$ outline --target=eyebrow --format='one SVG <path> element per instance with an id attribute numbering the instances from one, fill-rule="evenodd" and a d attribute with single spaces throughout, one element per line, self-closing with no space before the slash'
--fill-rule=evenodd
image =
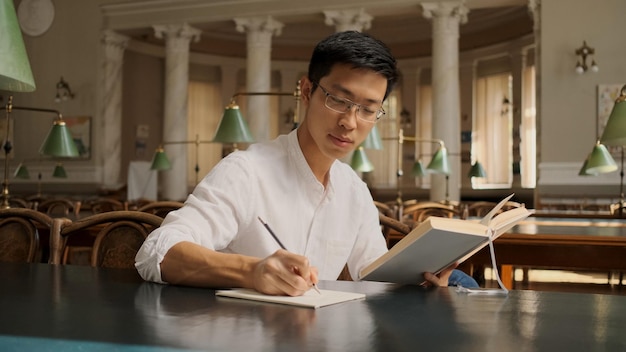
<path id="1" fill-rule="evenodd" d="M 336 84 L 332 84 L 331 87 L 347 95 L 349 100 L 355 103 L 353 100 L 355 96 L 351 91 L 340 85 Z M 382 106 L 382 100 L 380 100 L 365 98 L 365 101 L 374 104 L 381 104 Z"/>

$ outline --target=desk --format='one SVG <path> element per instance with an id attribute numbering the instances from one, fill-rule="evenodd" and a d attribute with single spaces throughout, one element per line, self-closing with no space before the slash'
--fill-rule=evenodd
<path id="1" fill-rule="evenodd" d="M 513 280 L 510 266 L 524 266 L 537 268 L 576 269 L 604 271 L 626 271 L 626 221 L 617 219 L 551 218 L 530 218 L 517 225 L 494 241 L 495 254 L 498 265 L 503 265 L 502 273 L 503 281 L 507 287 L 512 287 Z M 489 250 L 488 246 L 467 260 L 465 265 L 491 265 Z"/>
<path id="2" fill-rule="evenodd" d="M 551 350 L 586 351 L 601 350 L 614 351 L 626 349 L 626 296 L 526 291 L 513 291 L 507 296 L 470 296 L 458 293 L 452 288 L 425 289 L 420 287 L 371 282 L 320 282 L 320 288 L 367 293 L 367 300 L 348 302 L 315 310 L 303 308 L 215 297 L 213 290 L 171 286 L 142 282 L 134 270 L 127 270 L 41 264 L 0 264 L 0 304 L 2 311 L 0 322 L 0 350 L 48 350 L 79 351 L 90 350 L 143 351 L 163 350 L 172 351 L 186 349 L 224 351 L 497 351 L 505 350 L 534 351 Z"/>

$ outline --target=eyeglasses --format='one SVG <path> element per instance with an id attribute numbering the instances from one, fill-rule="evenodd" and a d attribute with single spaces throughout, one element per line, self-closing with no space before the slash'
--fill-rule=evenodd
<path id="1" fill-rule="evenodd" d="M 356 107 L 356 116 L 360 119 L 367 122 L 373 123 L 377 122 L 386 113 L 382 107 L 378 109 L 359 104 L 347 99 L 336 96 L 330 93 L 318 83 L 317 84 L 326 96 L 325 101 L 325 106 L 331 110 L 340 113 L 346 113 L 350 111 L 353 106 Z"/>

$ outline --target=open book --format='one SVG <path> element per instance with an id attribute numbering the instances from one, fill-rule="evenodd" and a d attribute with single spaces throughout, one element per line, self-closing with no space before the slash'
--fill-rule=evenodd
<path id="1" fill-rule="evenodd" d="M 217 290 L 215 295 L 225 297 L 236 298 L 273 303 L 292 305 L 311 308 L 318 308 L 347 301 L 364 299 L 367 295 L 359 293 L 346 292 L 329 290 L 320 290 L 320 294 L 314 290 L 310 290 L 301 296 L 280 296 L 263 294 L 251 289 L 232 289 L 230 290 Z"/>
<path id="2" fill-rule="evenodd" d="M 474 254 L 511 228 L 517 223 L 530 215 L 535 211 L 522 207 L 511 209 L 494 216 L 513 195 L 510 195 L 495 206 L 480 222 L 453 218 L 431 217 L 421 223 L 386 253 L 360 271 L 360 280 L 378 281 L 411 284 L 418 284 L 423 281 L 423 272 L 430 272 L 436 274 L 456 262 L 460 263 Z"/>

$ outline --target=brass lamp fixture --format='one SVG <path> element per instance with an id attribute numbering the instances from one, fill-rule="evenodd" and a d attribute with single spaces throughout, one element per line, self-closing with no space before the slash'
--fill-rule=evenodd
<path id="1" fill-rule="evenodd" d="M 295 91 L 291 92 L 240 92 L 236 93 L 231 97 L 231 101 L 226 107 L 223 114 L 214 137 L 212 141 L 218 143 L 231 144 L 234 150 L 237 150 L 237 143 L 250 143 L 255 142 L 245 120 L 241 114 L 239 107 L 236 103 L 236 98 L 240 96 L 294 96 L 296 105 L 293 116 L 293 129 L 297 128 L 299 121 L 298 115 L 300 108 L 300 102 L 301 96 L 300 83 L 298 80 Z"/>
<path id="2" fill-rule="evenodd" d="M 425 139 L 409 136 L 405 136 L 402 127 L 398 131 L 398 137 L 392 139 L 396 139 L 398 144 L 397 153 L 397 161 L 398 165 L 397 174 L 397 204 L 401 206 L 403 204 L 402 197 L 402 184 L 401 182 L 403 174 L 403 149 L 402 147 L 405 141 L 408 141 L 416 143 L 429 143 L 438 144 L 438 148 L 433 155 L 431 160 L 425 170 L 419 159 L 415 161 L 412 170 L 412 174 L 415 176 L 423 176 L 428 173 L 441 174 L 446 175 L 446 201 L 448 198 L 447 179 L 450 172 L 450 167 L 448 159 L 448 154 L 443 140 L 439 139 Z"/>
<path id="3" fill-rule="evenodd" d="M 600 142 L 608 146 L 617 146 L 621 147 L 620 187 L 619 216 L 621 217 L 623 214 L 625 204 L 624 189 L 624 166 L 626 139 L 626 84 L 620 89 L 620 95 L 616 98 L 615 102 L 600 140 Z"/>
<path id="4" fill-rule="evenodd" d="M 31 92 L 35 90 L 35 85 L 30 65 L 23 41 L 14 6 L 12 0 L 0 0 L 0 50 L 0 73 L 0 90 L 15 92 Z M 54 122 L 53 126 L 40 149 L 40 154 L 57 157 L 77 157 L 79 153 L 60 113 L 56 110 L 13 106 L 13 97 L 9 96 L 7 103 L 0 110 L 6 110 L 6 132 L 2 148 L 5 154 L 4 167 L 4 177 L 2 185 L 1 208 L 9 208 L 9 155 L 12 150 L 12 143 L 10 139 L 10 116 L 13 110 L 21 110 L 52 113 L 56 114 L 57 118 Z"/>
<path id="5" fill-rule="evenodd" d="M 575 54 L 579 56 L 579 60 L 577 62 L 575 69 L 576 73 L 582 74 L 589 70 L 594 73 L 600 70 L 592 56 L 595 54 L 595 49 L 588 46 L 586 42 L 587 41 L 583 41 L 583 45 L 579 48 L 575 50 Z M 590 57 L 591 61 L 590 66 L 587 65 L 587 58 Z"/>
<path id="6" fill-rule="evenodd" d="M 54 101 L 58 103 L 62 101 L 65 101 L 69 99 L 73 99 L 75 95 L 72 91 L 68 83 L 61 77 L 59 81 L 56 85 L 56 95 Z"/>
<path id="7" fill-rule="evenodd" d="M 195 162 L 196 160 L 194 171 L 195 169 L 195 183 L 198 183 L 199 179 L 199 173 L 200 169 L 199 164 L 199 151 L 198 151 L 200 144 L 204 144 L 213 143 L 213 141 L 204 140 L 200 140 L 199 135 L 196 135 L 196 140 L 180 141 L 169 141 L 163 142 L 156 150 L 152 160 L 151 169 L 160 171 L 167 170 L 171 169 L 171 164 L 164 150 L 163 145 L 172 144 L 191 144 L 195 145 Z"/>

